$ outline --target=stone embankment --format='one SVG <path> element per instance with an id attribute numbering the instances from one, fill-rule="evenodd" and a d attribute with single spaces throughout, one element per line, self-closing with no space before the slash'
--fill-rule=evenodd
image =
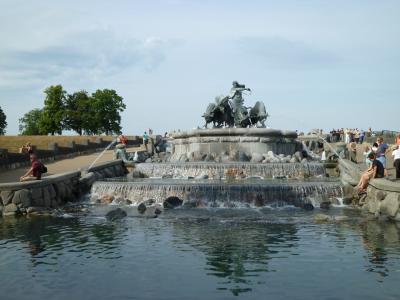
<path id="1" fill-rule="evenodd" d="M 40 180 L 25 182 L 4 183 L 0 185 L 0 215 L 12 215 L 36 213 L 40 213 L 51 208 L 57 208 L 62 206 L 69 202 L 77 201 L 84 194 L 88 192 L 95 181 L 99 179 L 123 176 L 127 174 L 127 170 L 122 160 L 116 160 L 99 164 L 91 168 L 84 174 L 79 171 L 74 171 L 45 177 Z"/>
<path id="2" fill-rule="evenodd" d="M 395 220 L 400 221 L 400 180 L 393 181 L 386 179 L 372 179 L 367 189 L 367 194 L 359 196 L 357 195 L 357 191 L 355 187 L 358 183 L 362 173 L 358 165 L 349 161 L 344 159 L 339 159 L 339 166 L 341 179 L 346 188 L 344 189 L 345 195 L 345 201 L 356 203 L 365 211 L 377 217 L 384 216 Z"/>

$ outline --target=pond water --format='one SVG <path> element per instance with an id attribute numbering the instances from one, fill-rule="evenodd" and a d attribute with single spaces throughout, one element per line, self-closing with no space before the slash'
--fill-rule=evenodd
<path id="1" fill-rule="evenodd" d="M 314 216 L 321 211 L 308 212 L 288 207 L 279 209 L 177 209 L 165 212 L 157 218 L 128 217 L 121 221 L 109 222 L 102 216 L 92 212 L 86 216 L 61 217 L 9 218 L 0 219 L 0 277 L 2 282 L 0 299 L 233 299 L 400 299 L 400 293 L 400 228 L 399 224 L 380 221 L 368 221 L 356 211 L 343 208 L 330 209 L 329 214 L 338 221 L 320 224 L 314 223 Z"/>

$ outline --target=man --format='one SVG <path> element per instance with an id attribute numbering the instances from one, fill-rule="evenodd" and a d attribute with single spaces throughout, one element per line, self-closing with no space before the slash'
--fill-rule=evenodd
<path id="1" fill-rule="evenodd" d="M 149 137 L 146 131 L 145 131 L 143 135 L 143 142 L 145 146 L 146 150 L 147 151 L 148 151 L 148 147 Z"/>
<path id="2" fill-rule="evenodd" d="M 386 154 L 389 150 L 389 146 L 385 143 L 384 142 L 382 137 L 378 137 L 377 141 L 378 147 L 378 148 L 376 151 L 376 159 L 380 161 L 385 169 L 385 176 L 387 176 L 386 163 Z"/>
<path id="3" fill-rule="evenodd" d="M 31 167 L 24 175 L 20 177 L 20 181 L 23 181 L 40 180 L 41 178 L 43 168 L 43 164 L 39 161 L 36 154 L 32 153 L 33 154 L 30 154 Z"/>
<path id="4" fill-rule="evenodd" d="M 376 159 L 376 154 L 372 152 L 368 155 L 368 159 L 372 162 L 370 167 L 363 173 L 358 184 L 359 194 L 363 194 L 366 193 L 366 190 L 368 186 L 370 179 L 375 178 L 383 178 L 384 176 L 384 169 L 383 165 L 380 161 Z"/>

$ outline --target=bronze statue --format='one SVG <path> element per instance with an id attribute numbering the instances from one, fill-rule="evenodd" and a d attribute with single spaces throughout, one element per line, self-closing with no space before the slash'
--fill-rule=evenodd
<path id="1" fill-rule="evenodd" d="M 244 128 L 253 126 L 264 127 L 265 129 L 265 122 L 268 116 L 263 102 L 257 101 L 254 107 L 244 107 L 244 100 L 242 96 L 242 91 L 247 91 L 251 92 L 251 90 L 244 85 L 240 84 L 236 81 L 233 81 L 232 87 L 228 96 L 222 96 L 216 97 L 215 102 L 209 104 L 206 111 L 203 115 L 206 121 L 205 128 L 207 128 L 207 125 L 212 122 L 214 127 L 220 128 L 221 127 L 233 127 Z"/>

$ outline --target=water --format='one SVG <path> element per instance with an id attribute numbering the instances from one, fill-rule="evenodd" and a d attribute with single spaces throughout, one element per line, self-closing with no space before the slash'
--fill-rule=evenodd
<path id="1" fill-rule="evenodd" d="M 102 217 L 92 214 L 70 218 L 0 218 L 0 276 L 2 280 L 1 299 L 99 299 L 317 299 L 399 299 L 400 261 L 399 224 L 373 221 L 366 222 L 359 212 L 346 209 L 332 209 L 330 215 L 348 217 L 346 221 L 318 224 L 313 221 L 314 212 L 305 212 L 299 209 L 286 208 L 280 209 L 183 209 L 167 211 L 157 219 L 137 218 L 130 217 L 118 222 L 108 222 Z"/>
<path id="2" fill-rule="evenodd" d="M 164 200 L 171 196 L 181 198 L 185 203 L 196 206 L 221 207 L 259 207 L 269 205 L 280 206 L 289 204 L 299 206 L 310 203 L 314 206 L 319 206 L 320 202 L 329 201 L 336 203 L 336 198 L 343 196 L 342 184 L 336 179 L 331 180 L 327 178 L 300 181 L 292 180 L 279 180 L 275 179 L 269 180 L 254 179 L 233 181 L 209 180 L 188 180 L 166 179 L 148 179 L 128 181 L 124 178 L 116 178 L 108 181 L 99 181 L 94 183 L 91 193 L 93 200 L 99 199 L 106 195 L 112 195 L 116 198 L 130 200 L 135 206 L 144 200 L 153 199 L 157 203 L 162 204 Z"/>
<path id="3" fill-rule="evenodd" d="M 117 143 L 117 140 L 112 141 L 103 151 L 102 151 L 90 165 L 88 168 L 89 171 L 95 164 L 104 154 L 110 147 L 116 143 Z"/>
<path id="4" fill-rule="evenodd" d="M 304 163 L 252 163 L 246 162 L 224 163 L 194 162 L 186 162 L 184 163 L 153 163 L 137 164 L 136 169 L 150 177 L 157 177 L 167 175 L 178 178 L 187 177 L 194 177 L 207 175 L 209 178 L 218 179 L 225 176 L 226 172 L 229 170 L 240 170 L 243 174 L 251 176 L 260 176 L 267 178 L 281 177 L 298 178 L 322 176 L 325 176 L 325 168 L 323 164 L 318 162 Z"/>

